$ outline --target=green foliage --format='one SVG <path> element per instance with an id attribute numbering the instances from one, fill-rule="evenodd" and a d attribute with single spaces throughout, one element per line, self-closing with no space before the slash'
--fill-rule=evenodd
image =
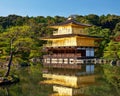
<path id="1" fill-rule="evenodd" d="M 107 44 L 109 45 L 105 48 L 104 53 L 104 58 L 117 59 L 119 59 L 120 57 L 120 42 L 111 41 L 111 42 Z"/>
<path id="2" fill-rule="evenodd" d="M 86 29 L 86 30 L 89 34 L 89 35 L 93 36 L 97 36 L 104 37 L 104 39 L 109 39 L 109 37 L 111 34 L 110 35 L 110 30 L 106 28 L 104 29 L 100 27 L 94 26 L 91 27 Z"/>
<path id="3" fill-rule="evenodd" d="M 94 14 L 90 14 L 84 17 L 90 22 L 88 23 L 95 25 L 99 25 L 99 16 Z"/>
<path id="4" fill-rule="evenodd" d="M 118 22 L 120 22 L 120 16 L 108 14 L 108 15 L 105 16 L 105 15 L 100 16 L 100 20 L 99 18 L 100 22 L 100 26 L 102 26 L 102 28 L 109 28 L 110 30 L 114 30 L 115 27 Z"/>
<path id="5" fill-rule="evenodd" d="M 116 24 L 114 31 L 115 37 L 120 35 L 120 22 Z"/>
<path id="6" fill-rule="evenodd" d="M 6 32 L 1 33 L 0 36 L 0 42 L 1 40 L 0 45 L 3 52 L 1 56 L 1 57 L 3 56 L 7 56 L 5 57 L 9 56 L 10 50 L 10 46 L 11 48 L 12 47 L 13 53 L 14 51 L 14 56 L 16 57 L 15 59 L 19 58 L 23 60 L 29 60 L 30 53 L 33 48 L 35 47 L 32 47 L 36 45 L 36 42 L 32 37 L 34 33 L 31 31 L 31 27 L 27 26 L 15 26 L 17 27 L 12 27 L 7 29 Z M 10 45 L 12 39 L 14 39 L 12 43 L 12 46 L 11 46 Z"/>
<path id="7" fill-rule="evenodd" d="M 103 51 L 107 44 L 110 40 L 110 30 L 106 28 L 104 29 L 100 27 L 94 26 L 92 27 L 84 29 L 90 34 L 88 35 L 101 37 L 100 43 L 99 41 L 97 44 L 99 47 L 96 53 L 96 56 L 101 57 L 103 56 Z"/>

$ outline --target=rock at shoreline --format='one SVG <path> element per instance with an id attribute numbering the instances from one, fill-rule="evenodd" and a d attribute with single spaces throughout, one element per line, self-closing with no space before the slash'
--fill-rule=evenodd
<path id="1" fill-rule="evenodd" d="M 0 85 L 8 85 L 19 82 L 19 78 L 15 76 L 9 76 L 7 77 L 0 77 Z"/>

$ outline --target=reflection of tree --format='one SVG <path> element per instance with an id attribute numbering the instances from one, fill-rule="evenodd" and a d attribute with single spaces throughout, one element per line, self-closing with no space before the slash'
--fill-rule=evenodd
<path id="1" fill-rule="evenodd" d="M 120 96 L 120 67 L 116 66 L 112 66 L 105 64 L 104 66 L 103 64 L 99 70 L 99 72 L 101 72 L 100 76 L 98 76 L 100 77 L 96 79 L 96 83 L 97 81 L 96 85 L 90 86 L 89 87 L 87 91 L 85 92 L 91 96 L 93 96 L 94 93 L 94 96 Z"/>
<path id="2" fill-rule="evenodd" d="M 36 64 L 38 65 L 27 67 L 20 67 L 19 70 L 18 69 L 15 73 L 17 76 L 19 73 L 20 81 L 21 82 L 14 84 L 8 85 L 3 87 L 2 85 L 0 88 L 0 96 L 49 96 L 50 93 L 52 93 L 52 86 L 50 85 L 40 85 L 39 82 L 44 79 L 41 77 L 42 73 L 41 72 L 42 68 L 40 64 Z"/>
<path id="3" fill-rule="evenodd" d="M 0 96 L 10 96 L 9 91 L 9 87 L 5 86 L 4 87 L 0 87 Z"/>
<path id="4" fill-rule="evenodd" d="M 7 87 L 5 87 L 5 89 L 6 93 L 5 91 L 6 95 L 4 96 L 10 96 L 9 93 L 9 88 Z"/>

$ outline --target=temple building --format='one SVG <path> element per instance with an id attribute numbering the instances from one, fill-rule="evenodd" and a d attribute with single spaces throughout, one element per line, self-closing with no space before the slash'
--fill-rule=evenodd
<path id="1" fill-rule="evenodd" d="M 43 37 L 42 40 L 46 40 L 47 42 L 47 43 L 44 47 L 44 49 L 46 53 L 43 57 L 43 68 L 44 66 L 43 77 L 48 79 L 43 82 L 46 83 L 51 84 L 55 84 L 53 87 L 53 91 L 55 91 L 61 96 L 75 96 L 79 94 L 83 94 L 84 89 L 90 84 L 93 84 L 95 81 L 94 68 L 94 64 L 84 63 L 84 60 L 88 60 L 96 58 L 95 57 L 95 50 L 97 49 L 98 45 L 96 45 L 96 42 L 100 40 L 100 38 L 95 36 L 89 36 L 87 32 L 84 29 L 92 26 L 88 24 L 83 24 L 76 21 L 71 18 L 68 18 L 68 20 L 48 27 L 53 28 L 57 31 L 54 31 L 52 35 L 48 37 Z"/>
<path id="2" fill-rule="evenodd" d="M 89 36 L 87 32 L 84 29 L 91 26 L 91 25 L 86 24 L 82 24 L 77 22 L 74 20 L 70 18 L 68 20 L 62 23 L 56 24 L 52 26 L 49 27 L 52 28 L 53 28 L 57 30 L 58 31 L 54 31 L 52 36 L 48 37 L 44 37 L 43 40 L 47 40 L 48 41 L 48 45 L 47 43 L 44 48 L 45 48 L 48 54 L 46 55 L 44 55 L 44 66 L 45 64 L 47 65 L 51 64 L 50 67 L 53 64 L 78 64 L 83 62 L 83 58 L 84 59 L 94 58 L 95 56 L 95 48 L 97 48 L 96 41 L 97 41 L 101 38 L 93 36 Z"/>

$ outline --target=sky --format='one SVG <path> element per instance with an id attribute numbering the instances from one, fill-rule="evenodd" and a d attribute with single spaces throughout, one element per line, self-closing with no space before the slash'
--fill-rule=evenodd
<path id="1" fill-rule="evenodd" d="M 24 16 L 56 16 L 62 16 L 67 17 L 71 15 L 82 15 L 95 14 L 101 16 L 99 15 L 104 15 L 111 14 L 120 15 L 120 0 L 0 0 L 0 16 L 7 16 L 11 14 L 14 14 Z"/>

